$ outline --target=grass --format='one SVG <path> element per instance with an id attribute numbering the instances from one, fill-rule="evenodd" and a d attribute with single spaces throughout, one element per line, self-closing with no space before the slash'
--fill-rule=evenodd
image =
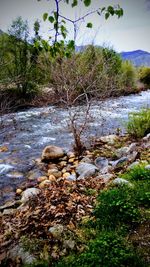
<path id="1" fill-rule="evenodd" d="M 148 109 L 143 109 L 139 112 L 130 113 L 128 122 L 126 126 L 127 130 L 128 133 L 135 138 L 141 138 L 150 133 L 150 108 L 146 108 Z"/>

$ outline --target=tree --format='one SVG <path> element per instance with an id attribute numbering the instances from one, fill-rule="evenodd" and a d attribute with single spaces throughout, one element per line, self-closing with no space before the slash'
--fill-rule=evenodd
<path id="1" fill-rule="evenodd" d="M 51 10 L 50 14 L 46 12 L 46 13 L 43 14 L 43 20 L 45 21 L 49 21 L 51 26 L 52 26 L 51 30 L 53 30 L 52 32 L 52 36 L 48 36 L 51 41 L 52 46 L 50 48 L 51 52 L 53 56 L 60 53 L 63 49 L 63 54 L 66 56 L 70 56 L 70 52 L 71 50 L 71 53 L 74 48 L 76 39 L 77 31 L 79 22 L 83 22 L 87 18 L 91 16 L 89 15 L 95 14 L 101 17 L 104 13 L 105 19 L 107 19 L 111 16 L 112 16 L 116 15 L 119 19 L 123 14 L 123 10 L 119 5 L 115 6 L 114 7 L 110 5 L 107 7 L 100 7 L 87 12 L 82 16 L 80 16 L 74 19 L 64 16 L 62 12 L 61 5 L 63 2 L 65 6 L 66 5 L 71 5 L 72 9 L 79 5 L 79 1 L 77 0 L 52 0 L 55 5 L 55 6 L 54 10 Z M 72 25 L 74 33 L 74 39 L 66 42 L 65 41 L 67 37 L 68 32 L 67 28 L 66 23 L 70 23 Z M 83 2 L 84 6 L 87 7 L 91 6 L 94 1 L 90 0 L 80 0 L 80 2 Z M 93 25 L 92 22 L 88 22 L 86 25 L 87 28 L 92 28 Z M 40 1 L 42 0 L 37 0 Z"/>

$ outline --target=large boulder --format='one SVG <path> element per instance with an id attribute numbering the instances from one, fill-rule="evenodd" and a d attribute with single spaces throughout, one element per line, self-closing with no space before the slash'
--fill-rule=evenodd
<path id="1" fill-rule="evenodd" d="M 79 164 L 76 168 L 76 173 L 80 176 L 76 179 L 82 179 L 87 178 L 96 174 L 97 172 L 98 174 L 99 169 L 94 165 L 89 163 L 85 163 L 83 162 Z"/>
<path id="2" fill-rule="evenodd" d="M 120 148 L 115 152 L 118 158 L 124 157 L 129 155 L 134 152 L 135 152 L 136 148 L 136 143 L 132 143 L 130 146 L 126 147 L 122 147 Z"/>
<path id="3" fill-rule="evenodd" d="M 42 153 L 42 161 L 50 161 L 56 159 L 62 158 L 64 155 L 65 154 L 63 149 L 61 147 L 53 146 L 49 146 L 45 147 Z"/>

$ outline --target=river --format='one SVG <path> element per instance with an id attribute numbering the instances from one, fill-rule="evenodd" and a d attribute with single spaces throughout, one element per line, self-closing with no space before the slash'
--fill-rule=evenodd
<path id="1" fill-rule="evenodd" d="M 51 144 L 60 146 L 70 150 L 73 141 L 72 134 L 69 129 L 68 124 L 68 114 L 67 109 L 50 106 L 51 107 L 35 108 L 29 109 L 26 111 L 19 112 L 2 116 L 0 121 L 2 125 L 0 135 L 0 148 L 4 147 L 6 151 L 0 152 L 0 204 L 4 203 L 5 201 L 12 200 L 15 194 L 15 189 L 29 178 L 31 182 L 36 176 L 41 175 L 35 164 L 35 159 L 40 157 L 42 151 L 45 146 Z M 115 133 L 118 126 L 124 133 L 124 122 L 127 121 L 129 112 L 137 111 L 144 107 L 150 107 L 150 90 L 134 95 L 124 96 L 117 98 L 108 99 L 102 102 L 98 101 L 92 103 L 90 111 L 91 116 L 88 121 L 85 137 L 88 136 L 97 136 Z M 79 117 L 79 123 L 81 123 L 84 115 L 84 106 L 79 109 L 76 107 Z"/>

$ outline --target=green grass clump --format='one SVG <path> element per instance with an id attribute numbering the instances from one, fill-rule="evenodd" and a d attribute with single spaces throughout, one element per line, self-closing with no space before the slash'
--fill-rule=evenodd
<path id="1" fill-rule="evenodd" d="M 133 196 L 134 194 L 134 190 L 132 189 L 127 188 L 126 186 L 122 186 L 122 188 L 113 188 L 106 191 L 101 192 L 101 193 L 98 198 L 98 204 L 94 212 L 95 218 L 96 216 L 97 225 L 102 229 L 108 229 L 117 228 L 115 227 L 131 224 L 137 222 L 140 220 L 140 212 L 138 208 L 136 200 Z"/>
<path id="2" fill-rule="evenodd" d="M 86 249 L 83 253 L 78 256 L 75 256 L 67 257 L 57 264 L 54 266 L 61 267 L 115 267 L 123 267 L 127 266 L 138 267 L 143 267 L 144 263 L 140 260 L 139 256 L 135 254 L 135 252 L 132 246 L 128 244 L 127 244 L 126 240 L 115 232 L 105 232 L 105 231 L 100 233 L 98 237 L 94 240 L 90 242 L 88 249 Z"/>
<path id="3" fill-rule="evenodd" d="M 127 172 L 124 175 L 123 173 L 123 178 L 134 181 L 149 180 L 150 180 L 150 170 L 145 168 L 145 166 L 140 164 L 137 165 L 132 168 Z"/>
<path id="4" fill-rule="evenodd" d="M 139 112 L 130 113 L 129 115 L 129 119 L 127 125 L 126 124 L 127 131 L 130 135 L 136 138 L 141 138 L 150 133 L 150 108 L 146 108 L 148 109 L 143 109 Z"/>

